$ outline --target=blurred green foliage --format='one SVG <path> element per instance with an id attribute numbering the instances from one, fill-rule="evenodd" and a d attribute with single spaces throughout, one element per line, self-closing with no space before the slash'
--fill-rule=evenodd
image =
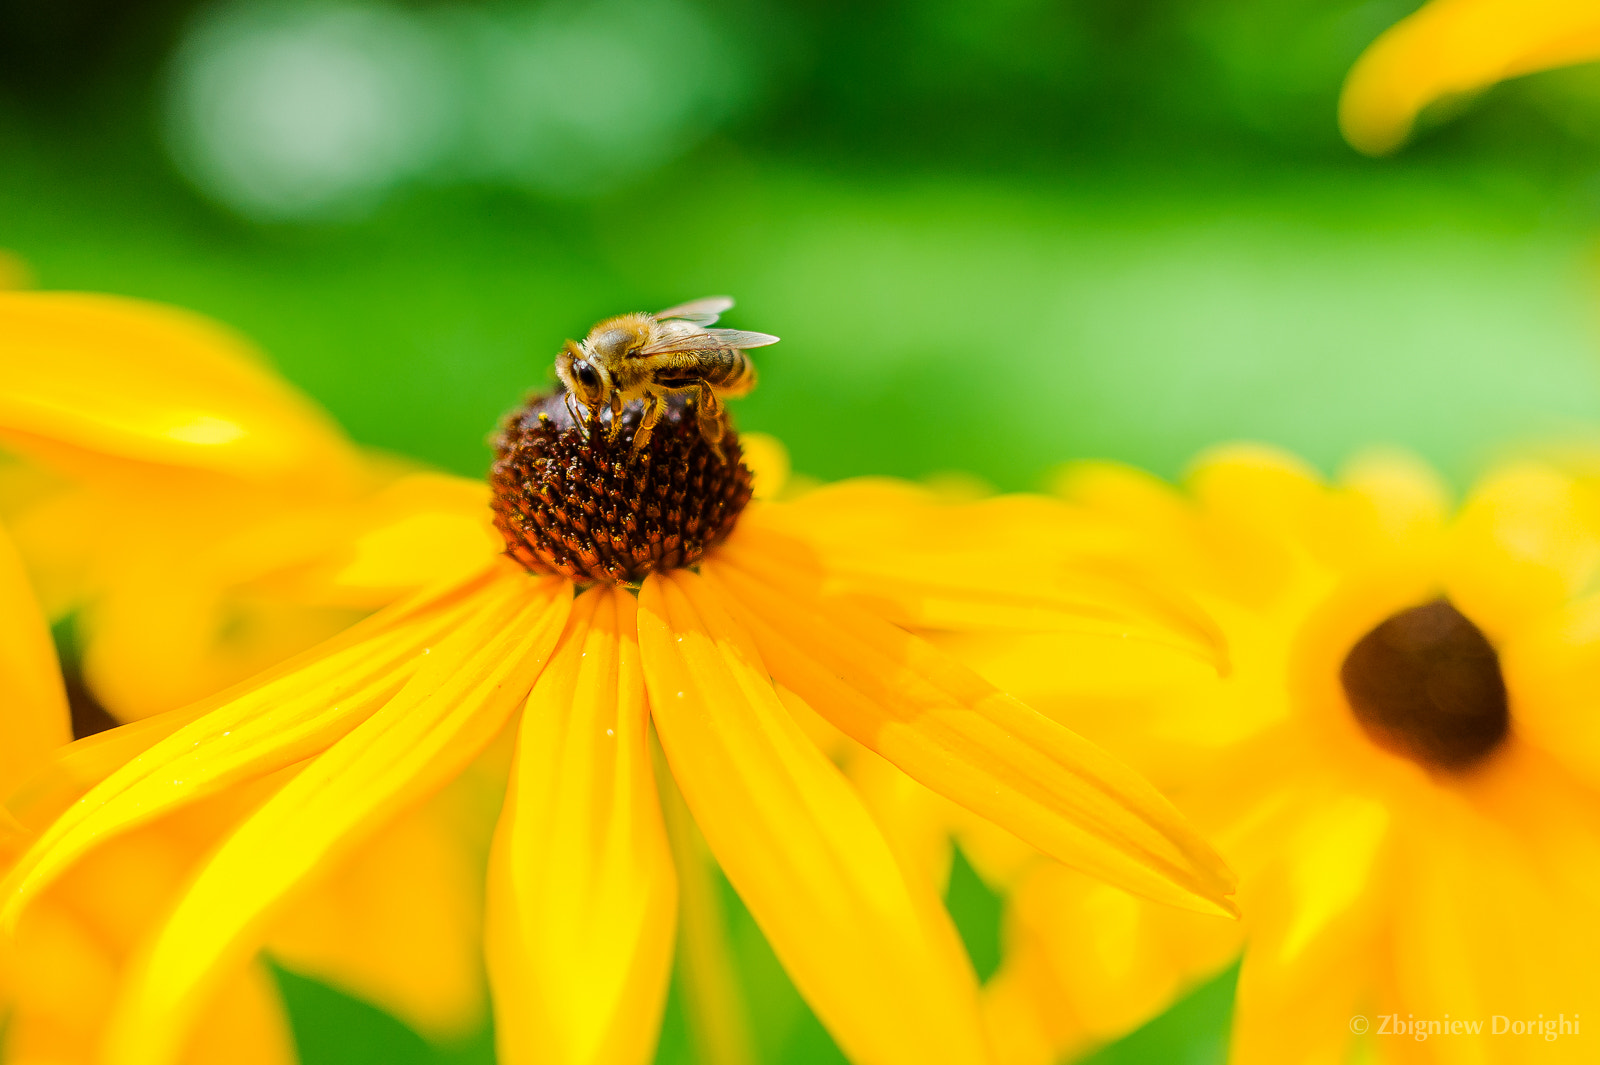
<path id="1" fill-rule="evenodd" d="M 363 441 L 475 475 L 486 463 L 485 434 L 526 389 L 545 382 L 556 346 L 604 315 L 725 291 L 741 299 L 730 321 L 785 337 L 758 357 L 764 384 L 736 409 L 742 425 L 782 436 L 799 470 L 817 477 L 969 471 L 1002 488 L 1034 488 L 1060 460 L 1108 456 L 1175 476 L 1199 448 L 1241 436 L 1283 444 L 1329 471 L 1361 447 L 1393 443 L 1418 450 L 1461 483 L 1492 456 L 1528 441 L 1587 434 L 1600 418 L 1594 242 L 1600 227 L 1600 69 L 1561 70 L 1496 87 L 1454 116 L 1437 113 L 1417 145 L 1395 160 L 1360 160 L 1338 141 L 1332 112 L 1344 70 L 1381 29 L 1417 5 L 1409 0 L 883 0 L 707 0 L 697 5 L 727 55 L 683 55 L 685 65 L 737 61 L 750 71 L 740 102 L 670 160 L 601 195 L 555 197 L 443 170 L 406 179 L 336 221 L 255 224 L 188 185 L 165 149 L 163 109 L 180 40 L 214 6 L 191 0 L 0 0 L 0 245 L 22 255 L 45 287 L 98 289 L 166 300 L 210 313 L 247 334 Z M 441 1052 L 369 1007 L 289 972 L 279 976 L 306 1062 L 488 1062 L 490 1041 Z M 730 930 L 764 1065 L 841 1060 L 730 892 Z M 1231 1003 L 1231 971 L 1093 1062 L 1220 1062 Z M 980 972 L 993 971 L 1003 926 L 1002 904 L 959 858 L 948 901 Z M 393 10 L 441 20 L 468 9 L 514 14 L 528 4 L 414 0 Z M 693 1060 L 675 991 L 662 1034 L 661 1062 Z"/>

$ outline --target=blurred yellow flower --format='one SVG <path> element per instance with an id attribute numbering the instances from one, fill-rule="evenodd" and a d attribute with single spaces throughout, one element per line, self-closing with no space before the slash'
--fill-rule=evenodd
<path id="1" fill-rule="evenodd" d="M 1105 577 L 1035 589 L 1022 568 L 996 564 L 988 538 L 960 504 L 925 503 L 932 517 L 895 542 L 874 541 L 871 526 L 906 494 L 895 483 L 859 483 L 809 506 L 758 499 L 739 517 L 741 467 L 711 463 L 692 419 L 675 410 L 659 426 L 646 457 L 687 454 L 682 463 L 623 465 L 600 439 L 537 416 L 559 405 L 528 407 L 509 428 L 495 479 L 499 522 L 517 562 L 484 550 L 473 573 L 421 592 L 233 690 L 71 746 L 13 809 L 43 832 L 6 879 L 0 920 L 19 937 L 123 840 L 181 825 L 193 835 L 186 853 L 171 856 L 175 882 L 152 896 L 114 985 L 102 1052 L 113 1065 L 178 1061 L 217 986 L 266 944 L 292 901 L 349 853 L 493 754 L 518 715 L 515 756 L 488 866 L 486 950 L 503 1061 L 636 1062 L 649 1059 L 666 988 L 678 891 L 648 742 L 654 727 L 668 770 L 711 849 L 809 1002 L 849 1056 L 863 1064 L 989 1061 L 974 978 L 953 928 L 926 879 L 911 874 L 846 779 L 809 737 L 837 729 L 925 785 L 1055 857 L 1152 899 L 1230 913 L 1231 875 L 1155 790 L 1106 755 L 948 659 L 902 625 L 984 630 L 1020 611 L 1032 624 L 1134 629 L 1188 648 L 1209 638 L 1143 588 Z M 654 558 L 637 589 L 528 571 L 587 572 Z M 1026 516 L 983 513 L 1020 540 L 1042 540 Z M 726 528 L 739 523 L 689 570 L 693 535 Z M 826 531 L 850 520 L 852 497 L 861 527 L 845 542 Z M 762 477 L 781 464 L 768 447 Z"/>
<path id="2" fill-rule="evenodd" d="M 1359 58 L 1347 76 L 1339 106 L 1339 123 L 1348 143 L 1367 154 L 1384 154 L 1398 149 L 1411 134 L 1416 117 L 1428 105 L 1450 95 L 1476 92 L 1504 79 L 1561 66 L 1600 59 L 1600 6 L 1589 0 L 1433 0 L 1383 33 Z"/>
<path id="3" fill-rule="evenodd" d="M 0 293 L 0 445 L 12 454 L 0 471 L 0 504 L 16 522 L 29 574 L 57 615 L 78 610 L 92 688 L 123 717 L 136 717 L 223 687 L 422 585 L 476 567 L 498 541 L 487 519 L 483 484 L 421 471 L 355 450 L 310 403 L 263 368 L 252 351 L 214 324 L 166 307 L 85 293 Z M 480 873 L 486 841 L 472 838 L 470 826 L 493 816 L 469 795 L 453 794 L 415 811 L 345 858 L 319 890 L 299 900 L 273 930 L 271 952 L 284 964 L 370 999 L 436 1040 L 461 1037 L 483 1022 Z M 56 897 L 15 946 L 12 968 L 29 976 L 17 984 L 5 1028 L 5 1060 L 88 1061 L 110 1002 L 113 975 L 164 897 L 176 890 L 196 831 L 176 820 L 120 839 Z M 0 611 L 0 624 L 21 624 L 0 649 L 0 673 L 55 697 L 0 688 L 0 791 L 24 814 L 52 798 L 27 780 L 70 735 L 53 652 L 35 608 Z M 252 967 L 224 986 L 191 1044 L 192 1061 L 293 1061 L 292 1043 L 275 986 L 264 968 Z M 80 743 L 69 760 L 126 758 L 122 733 L 105 748 Z M 29 833 L 10 819 L 0 863 L 8 866 Z M 16 562 L 6 601 L 31 589 Z M 13 670 L 25 655 L 49 667 Z"/>
<path id="4" fill-rule="evenodd" d="M 55 904 L 30 926 L 30 935 L 0 950 L 0 1013 L 6 1018 L 3 1057 L 12 1063 L 89 1061 L 89 1052 L 74 1036 L 86 1010 L 92 1012 L 105 975 L 103 942 L 130 890 L 126 882 L 102 882 L 69 902 Z M 0 795 L 12 794 L 72 738 L 68 706 L 48 628 L 20 559 L 4 527 L 0 525 Z M 253 969 L 239 975 L 219 993 L 217 1016 L 197 1033 L 191 1058 L 193 1062 L 238 1065 L 286 1065 L 294 1060 L 286 1028 L 271 996 L 261 995 L 264 973 Z M 27 829 L 5 811 L 0 811 L 0 868 L 8 868 L 28 842 Z M 217 1028 L 226 1028 L 233 1051 L 226 1056 L 215 1054 Z"/>
<path id="5" fill-rule="evenodd" d="M 77 612 L 85 678 L 96 698 L 122 720 L 142 717 L 210 694 L 331 635 L 370 611 L 435 580 L 469 569 L 495 538 L 483 516 L 486 493 L 480 483 L 423 471 L 356 449 L 324 413 L 269 371 L 247 345 L 215 324 L 171 308 L 103 295 L 0 291 L 0 447 L 13 458 L 0 466 L 0 504 L 50 617 Z"/>
<path id="6" fill-rule="evenodd" d="M 1241 1065 L 1403 1060 L 1496 1062 L 1593 1060 L 1571 1024 L 1600 1015 L 1600 725 L 1600 487 L 1542 464 L 1511 465 L 1483 479 L 1452 518 L 1442 485 L 1414 461 L 1393 455 L 1360 461 L 1332 488 L 1285 455 L 1242 447 L 1215 453 L 1197 467 L 1186 496 L 1134 471 L 1097 464 L 1072 468 L 1061 484 L 1073 504 L 1122 524 L 1125 558 L 1188 590 L 1225 632 L 1230 669 L 1220 677 L 1163 645 L 1081 633 L 1050 633 L 1022 639 L 970 633 L 937 641 L 996 683 L 1115 752 L 1156 780 L 1240 872 L 1244 928 L 1158 909 L 1044 861 L 980 826 L 961 829 L 975 864 L 1010 890 L 1005 964 L 986 989 L 991 1016 L 1004 1019 L 1008 1060 L 1038 1065 L 1138 1025 L 1243 948 L 1230 1060 Z M 1400 1022 L 1481 1024 L 1483 1033 L 1419 1041 Z M 1516 1028 L 1491 1038 L 1495 1015 Z"/>

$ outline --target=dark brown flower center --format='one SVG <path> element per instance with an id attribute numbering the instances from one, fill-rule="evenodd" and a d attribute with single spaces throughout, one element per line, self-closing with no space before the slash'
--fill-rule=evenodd
<path id="1" fill-rule="evenodd" d="M 1508 697 L 1496 651 L 1477 627 L 1445 599 L 1395 613 L 1356 643 L 1342 664 L 1341 680 L 1354 715 L 1375 743 L 1430 768 L 1460 771 L 1479 763 L 1503 741 L 1509 729 Z"/>
<path id="2" fill-rule="evenodd" d="M 626 407 L 614 439 L 609 420 L 575 424 L 561 394 L 534 397 L 507 417 L 493 441 L 496 453 L 490 476 L 496 525 L 506 541 L 507 552 L 531 572 L 560 575 L 579 581 L 636 583 L 652 572 L 690 566 L 730 533 L 753 491 L 750 471 L 743 465 L 737 433 L 729 426 L 718 449 L 704 440 L 692 406 L 676 398 L 668 406 L 645 447 L 635 456 L 631 446 L 641 413 L 638 403 Z"/>

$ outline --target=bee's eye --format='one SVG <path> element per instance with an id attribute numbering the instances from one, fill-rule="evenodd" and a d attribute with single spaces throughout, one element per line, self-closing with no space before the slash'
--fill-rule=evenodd
<path id="1" fill-rule="evenodd" d="M 573 364 L 573 371 L 582 387 L 591 391 L 598 389 L 600 383 L 598 374 L 593 367 L 587 361 L 579 360 Z"/>

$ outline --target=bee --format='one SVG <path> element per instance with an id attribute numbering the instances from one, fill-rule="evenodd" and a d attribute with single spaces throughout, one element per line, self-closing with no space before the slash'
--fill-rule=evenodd
<path id="1" fill-rule="evenodd" d="M 668 395 L 694 395 L 701 436 L 719 453 L 725 426 L 721 399 L 746 395 L 756 384 L 756 372 L 745 350 L 777 343 L 779 338 L 765 333 L 709 328 L 735 301 L 728 297 L 707 297 L 651 314 L 633 312 L 597 323 L 582 342 L 568 340 L 556 360 L 556 372 L 567 391 L 567 403 L 576 423 L 585 424 L 572 406 L 574 398 L 596 417 L 608 406 L 611 412 L 611 440 L 619 431 L 624 403 L 644 399 L 645 405 L 630 448 L 635 456 L 645 447 L 666 406 Z"/>

